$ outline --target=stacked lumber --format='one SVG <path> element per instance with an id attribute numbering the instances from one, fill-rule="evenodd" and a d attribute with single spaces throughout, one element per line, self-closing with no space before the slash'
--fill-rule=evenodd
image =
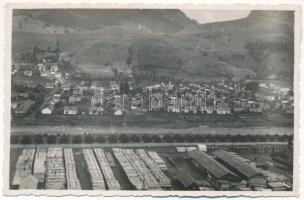
<path id="1" fill-rule="evenodd" d="M 64 161 L 62 148 L 48 148 L 47 155 L 46 177 L 45 189 L 66 189 L 66 178 L 65 174 Z"/>
<path id="2" fill-rule="evenodd" d="M 102 172 L 101 171 L 96 160 L 92 149 L 83 149 L 83 152 L 86 163 L 88 168 L 88 172 L 89 172 L 93 190 L 105 190 L 105 185 Z"/>
<path id="3" fill-rule="evenodd" d="M 144 149 L 138 149 L 137 148 L 136 153 L 139 157 L 139 158 L 143 160 L 148 168 L 155 177 L 159 183 L 162 188 L 170 188 L 171 186 L 171 182 L 169 178 L 163 173 L 156 162 L 149 156 L 148 155 Z"/>
<path id="4" fill-rule="evenodd" d="M 167 170 L 168 168 L 166 165 L 166 164 L 162 158 L 161 158 L 157 152 L 153 151 L 148 151 L 148 154 L 152 159 L 153 160 L 156 162 L 161 170 Z"/>
<path id="5" fill-rule="evenodd" d="M 12 184 L 13 185 L 19 186 L 21 182 L 26 176 L 31 175 L 32 172 L 33 162 L 35 154 L 35 149 L 23 149 L 22 153 L 21 154 L 18 158 L 16 165 L 16 171 L 13 179 Z"/>
<path id="6" fill-rule="evenodd" d="M 127 177 L 130 182 L 134 187 L 134 188 L 138 190 L 142 190 L 144 186 L 140 176 L 127 158 L 124 154 L 122 149 L 120 148 L 113 148 L 112 150 L 116 159 L 117 159 L 120 165 L 123 169 Z"/>
<path id="7" fill-rule="evenodd" d="M 34 164 L 33 169 L 33 175 L 37 178 L 39 183 L 43 183 L 45 182 L 46 168 L 47 150 L 47 148 L 37 148 L 36 151 Z"/>
<path id="8" fill-rule="evenodd" d="M 144 162 L 135 154 L 134 150 L 130 149 L 127 149 L 123 150 L 125 153 L 125 155 L 136 171 L 139 176 L 140 176 L 142 181 L 143 181 L 144 187 L 143 187 L 144 189 L 153 190 L 159 190 L 161 189 L 159 183 L 151 172 L 146 166 Z"/>
<path id="9" fill-rule="evenodd" d="M 64 150 L 65 168 L 67 184 L 67 189 L 69 189 L 80 190 L 81 188 L 79 181 L 77 176 L 75 163 L 72 149 L 70 148 L 65 148 Z"/>
<path id="10" fill-rule="evenodd" d="M 109 190 L 120 190 L 120 185 L 118 181 L 116 179 L 106 158 L 104 151 L 100 148 L 95 148 L 94 151 L 98 162 L 103 174 Z"/>

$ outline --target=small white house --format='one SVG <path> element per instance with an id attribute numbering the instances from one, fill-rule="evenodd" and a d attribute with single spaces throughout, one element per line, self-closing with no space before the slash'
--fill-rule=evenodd
<path id="1" fill-rule="evenodd" d="M 41 114 L 52 114 L 54 108 L 54 104 L 50 104 L 41 110 Z"/>
<path id="2" fill-rule="evenodd" d="M 122 111 L 119 109 L 115 111 L 114 114 L 116 116 L 121 116 L 122 115 Z"/>
<path id="3" fill-rule="evenodd" d="M 56 71 L 57 73 L 58 69 L 58 65 L 52 65 L 50 68 L 51 73 L 54 74 L 55 74 Z"/>
<path id="4" fill-rule="evenodd" d="M 64 106 L 64 114 L 75 115 L 78 113 L 78 108 L 75 106 Z"/>

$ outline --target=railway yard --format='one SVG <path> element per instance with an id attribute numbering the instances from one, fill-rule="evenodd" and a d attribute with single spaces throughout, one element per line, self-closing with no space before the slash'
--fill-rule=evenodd
<path id="1" fill-rule="evenodd" d="M 278 163 L 279 168 L 275 164 L 270 166 L 271 156 L 270 148 L 272 152 L 281 153 L 286 153 L 289 145 L 285 144 L 276 145 L 270 142 L 267 152 L 265 145 L 258 147 L 260 145 L 242 145 L 243 149 L 239 149 L 236 145 L 233 150 L 240 153 L 233 152 L 226 146 L 218 146 L 201 144 L 170 147 L 163 144 L 148 147 L 137 145 L 123 146 L 117 145 L 102 147 L 80 147 L 38 146 L 26 148 L 11 148 L 11 158 L 10 185 L 11 189 L 58 189 L 81 190 L 246 190 L 263 190 L 267 189 L 278 190 L 290 190 L 292 187 L 292 168 L 285 166 L 281 163 Z M 223 149 L 231 154 L 231 159 L 236 154 L 239 156 L 235 158 L 238 162 L 244 162 L 240 167 L 246 168 L 251 168 L 251 175 L 254 170 L 254 176 L 262 175 L 264 181 L 252 185 L 252 177 L 242 176 L 243 171 L 239 174 L 225 164 L 220 162 L 215 155 L 220 154 L 215 151 L 223 151 Z M 231 174 L 238 178 L 229 178 L 229 187 L 224 185 L 222 178 L 213 172 L 207 170 L 213 168 L 212 164 L 222 171 L 215 172 L 220 174 L 232 170 Z M 195 157 L 196 160 L 191 159 L 190 151 L 198 151 L 205 152 Z M 28 184 L 25 182 L 30 180 L 38 184 Z M 264 154 L 262 150 L 255 150 L 258 148 L 264 149 Z M 237 168 L 238 170 L 240 166 L 231 166 Z M 205 164 L 204 160 L 210 160 Z M 198 161 L 201 165 L 195 165 Z M 248 149 L 246 152 L 244 148 Z"/>

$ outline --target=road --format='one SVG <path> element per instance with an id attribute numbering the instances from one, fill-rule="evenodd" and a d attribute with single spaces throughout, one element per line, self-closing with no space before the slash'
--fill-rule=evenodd
<path id="1" fill-rule="evenodd" d="M 46 144 L 36 145 L 37 148 L 59 147 L 64 148 L 98 148 L 102 147 L 117 148 L 135 148 L 156 147 L 177 147 L 196 146 L 199 144 L 210 146 L 228 146 L 235 145 L 233 146 L 242 145 L 254 146 L 259 145 L 288 145 L 288 142 L 208 142 L 204 143 L 117 143 L 111 144 L 107 143 L 103 144 L 95 144 L 97 143 L 91 144 Z M 35 148 L 35 144 L 25 144 L 27 145 L 18 144 L 16 145 L 10 145 L 11 150 L 12 149 L 25 148 Z"/>
<path id="2" fill-rule="evenodd" d="M 11 135 L 36 134 L 44 134 L 46 133 L 50 135 L 64 134 L 77 135 L 86 133 L 99 134 L 118 134 L 122 133 L 127 134 L 186 134 L 184 133 L 198 134 L 226 135 L 230 134 L 231 135 L 272 135 L 276 134 L 281 135 L 285 134 L 290 135 L 294 134 L 293 128 L 289 127 L 253 127 L 239 128 L 205 127 L 198 127 L 186 129 L 176 129 L 154 128 L 126 127 L 117 127 L 87 126 L 20 126 L 16 127 L 11 127 Z"/>

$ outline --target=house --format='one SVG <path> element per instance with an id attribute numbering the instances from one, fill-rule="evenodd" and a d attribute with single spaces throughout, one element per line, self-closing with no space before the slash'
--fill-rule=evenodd
<path id="1" fill-rule="evenodd" d="M 266 177 L 256 168 L 251 165 L 239 156 L 238 157 L 235 153 L 222 150 L 218 150 L 214 152 L 213 153 L 218 161 L 242 179 L 247 181 L 248 186 L 251 187 L 265 187 L 266 185 Z"/>
<path id="2" fill-rule="evenodd" d="M 291 186 L 288 185 L 288 184 L 281 182 L 271 182 L 273 183 L 269 183 L 267 184 L 269 188 L 271 188 L 272 191 L 287 191 L 291 190 Z"/>
<path id="3" fill-rule="evenodd" d="M 60 101 L 61 94 L 60 96 L 60 94 L 56 94 L 53 96 L 53 100 L 51 100 L 55 103 L 61 102 Z"/>
<path id="4" fill-rule="evenodd" d="M 115 111 L 114 114 L 116 116 L 121 116 L 122 115 L 122 111 L 119 109 Z"/>
<path id="5" fill-rule="evenodd" d="M 268 101 L 274 101 L 276 97 L 273 95 L 267 95 L 265 96 Z"/>
<path id="6" fill-rule="evenodd" d="M 34 103 L 34 101 L 29 100 L 25 100 L 15 109 L 15 113 L 18 114 L 23 114 L 27 113 L 30 108 L 31 108 Z"/>
<path id="7" fill-rule="evenodd" d="M 249 112 L 258 113 L 262 113 L 262 108 L 261 107 L 257 107 L 255 108 L 249 108 Z"/>
<path id="8" fill-rule="evenodd" d="M 32 71 L 28 70 L 30 71 L 24 71 L 24 76 L 31 77 L 32 75 Z"/>
<path id="9" fill-rule="evenodd" d="M 73 104 L 77 102 L 81 102 L 82 98 L 81 96 L 69 96 L 69 104 Z"/>
<path id="10" fill-rule="evenodd" d="M 218 114 L 230 114 L 231 112 L 231 110 L 229 104 L 224 102 L 220 102 L 217 104 L 216 111 Z"/>
<path id="11" fill-rule="evenodd" d="M 201 151 L 197 149 L 190 151 L 188 154 L 191 159 L 192 163 L 196 166 L 203 172 L 207 174 L 207 180 L 215 187 L 220 190 L 226 190 L 231 189 L 231 183 L 233 182 L 235 183 L 240 182 L 240 179 L 232 172 L 217 161 L 206 153 Z"/>
<path id="12" fill-rule="evenodd" d="M 111 81 L 110 84 L 111 89 L 114 91 L 119 91 L 119 86 L 115 81 Z"/>
<path id="13" fill-rule="evenodd" d="M 62 85 L 62 89 L 65 91 L 69 91 L 70 89 L 70 84 L 68 83 L 63 83 Z"/>
<path id="14" fill-rule="evenodd" d="M 56 74 L 54 73 L 58 71 L 58 65 L 57 64 L 53 64 L 50 66 L 50 70 L 51 74 Z"/>
<path id="15" fill-rule="evenodd" d="M 18 104 L 18 102 L 16 101 L 11 101 L 11 107 L 13 110 L 17 108 Z"/>
<path id="16" fill-rule="evenodd" d="M 62 73 L 60 72 L 55 72 L 54 75 L 56 78 L 61 78 L 62 77 Z"/>
<path id="17" fill-rule="evenodd" d="M 52 82 L 48 82 L 45 84 L 45 88 L 48 89 L 53 89 L 54 88 L 54 84 Z"/>
<path id="18" fill-rule="evenodd" d="M 73 96 L 83 96 L 83 90 L 79 89 L 74 89 L 73 92 Z"/>
<path id="19" fill-rule="evenodd" d="M 78 113 L 78 108 L 75 106 L 64 106 L 64 114 L 75 115 Z"/>
<path id="20" fill-rule="evenodd" d="M 206 105 L 205 109 L 206 113 L 211 114 L 214 112 L 214 106 L 212 106 Z"/>
<path id="21" fill-rule="evenodd" d="M 40 71 L 40 76 L 43 77 L 48 77 L 49 76 L 49 72 L 47 71 L 42 71 L 41 73 Z"/>
<path id="22" fill-rule="evenodd" d="M 23 93 L 18 93 L 18 97 L 24 98 L 25 99 L 29 97 L 29 93 L 25 92 L 21 92 Z"/>
<path id="23" fill-rule="evenodd" d="M 37 66 L 40 72 L 42 72 L 46 71 L 46 68 L 44 64 L 42 63 L 38 63 Z"/>
<path id="24" fill-rule="evenodd" d="M 54 104 L 50 103 L 48 105 L 41 110 L 41 114 L 52 114 L 54 108 Z"/>

